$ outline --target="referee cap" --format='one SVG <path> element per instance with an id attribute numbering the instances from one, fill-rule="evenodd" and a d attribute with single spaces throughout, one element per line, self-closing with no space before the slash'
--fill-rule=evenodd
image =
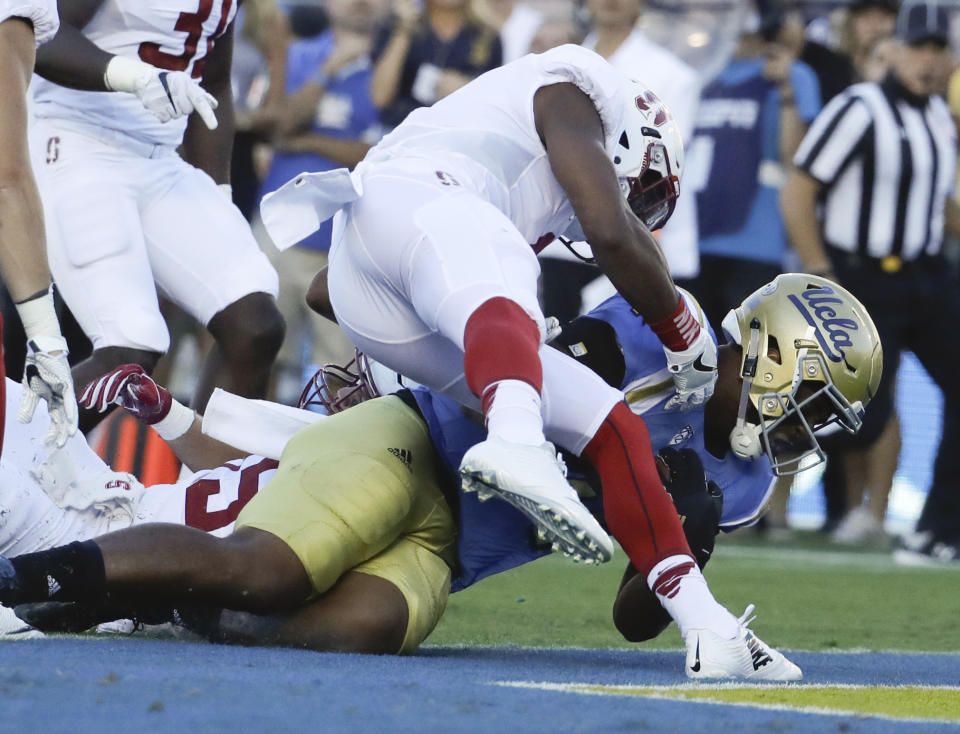
<path id="1" fill-rule="evenodd" d="M 913 3 L 907 2 L 901 8 L 897 21 L 895 31 L 895 38 L 909 45 L 919 44 L 927 41 L 931 41 L 947 45 L 949 36 L 949 21 L 946 9 L 938 3 L 923 0 Z"/>

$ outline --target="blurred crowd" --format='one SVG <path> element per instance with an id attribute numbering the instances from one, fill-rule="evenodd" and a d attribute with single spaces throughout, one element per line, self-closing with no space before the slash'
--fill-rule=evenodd
<path id="1" fill-rule="evenodd" d="M 270 246 L 257 214 L 259 199 L 301 172 L 356 166 L 369 149 L 414 108 L 435 103 L 486 71 L 524 55 L 568 43 L 583 44 L 656 91 L 676 115 L 687 145 L 680 205 L 659 238 L 677 282 L 695 294 L 719 337 L 726 309 L 781 272 L 803 270 L 837 277 L 837 268 L 808 261 L 795 249 L 788 202 L 781 197 L 799 147 L 822 110 L 848 87 L 861 81 L 882 82 L 903 55 L 903 38 L 898 36 L 899 0 L 780 2 L 776 0 L 582 0 L 247 0 L 238 13 L 231 75 L 237 124 L 231 171 L 234 202 L 248 219 L 280 276 L 279 306 L 288 326 L 274 371 L 273 394 L 280 402 L 295 403 L 300 387 L 321 363 L 348 363 L 354 347 L 336 325 L 310 313 L 303 297 L 314 275 L 324 266 L 330 242 L 330 221 L 294 248 L 281 252 Z M 832 459 L 824 479 L 827 510 L 825 528 L 837 541 L 856 544 L 887 544 L 884 520 L 900 443 L 897 415 L 893 410 L 864 446 L 825 445 Z M 544 252 L 542 294 L 545 313 L 565 321 L 601 302 L 613 289 L 594 266 L 582 262 L 557 242 Z M 170 305 L 164 306 L 173 346 L 157 370 L 173 391 L 189 395 L 200 355 L 211 338 Z M 960 75 L 955 54 L 960 6 L 944 6 L 950 43 L 927 66 L 928 93 L 946 98 L 955 120 L 960 120 Z M 23 340 L 11 325 L 16 318 L 6 309 L 7 375 L 21 374 Z M 786 527 L 786 482 L 765 520 L 770 528 Z M 82 335 L 73 328 L 71 361 L 83 358 Z M 947 238 L 944 248 L 950 262 L 957 262 L 958 243 Z M 948 402 L 944 428 L 953 435 L 955 419 Z"/>

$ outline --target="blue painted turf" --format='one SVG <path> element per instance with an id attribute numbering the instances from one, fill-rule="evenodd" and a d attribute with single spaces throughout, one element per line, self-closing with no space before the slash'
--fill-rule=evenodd
<path id="1" fill-rule="evenodd" d="M 0 732 L 218 732 L 415 732 L 419 734 L 434 732 L 564 732 L 677 731 L 685 734 L 735 732 L 860 732 L 873 734 L 960 731 L 960 725 L 900 722 L 869 718 L 794 713 L 620 696 L 601 696 L 501 687 L 493 681 L 520 681 L 660 685 L 685 683 L 681 652 L 492 648 L 427 648 L 418 655 L 404 658 L 311 653 L 297 650 L 241 648 L 162 640 L 57 638 L 0 644 Z M 791 657 L 804 668 L 807 683 L 863 683 L 949 685 L 960 684 L 960 655 L 794 653 Z"/>

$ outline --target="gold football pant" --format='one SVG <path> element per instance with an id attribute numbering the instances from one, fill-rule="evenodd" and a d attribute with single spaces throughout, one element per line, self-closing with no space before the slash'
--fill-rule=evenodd
<path id="1" fill-rule="evenodd" d="M 348 570 L 380 577 L 395 585 L 406 599 L 409 612 L 408 625 L 401 652 L 412 652 L 436 625 L 445 608 L 455 556 L 456 525 L 440 487 L 443 479 L 437 468 L 438 461 L 426 426 L 418 414 L 397 396 L 374 399 L 300 430 L 285 447 L 276 476 L 241 511 L 235 527 L 255 527 L 279 537 L 296 553 L 311 580 L 315 596 L 325 593 Z"/>

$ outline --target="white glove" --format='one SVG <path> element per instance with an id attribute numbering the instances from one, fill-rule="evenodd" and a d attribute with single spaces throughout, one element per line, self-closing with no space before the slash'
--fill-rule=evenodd
<path id="1" fill-rule="evenodd" d="M 186 116 L 195 111 L 199 114 L 208 129 L 215 130 L 218 124 L 214 111 L 218 105 L 218 101 L 185 72 L 163 70 L 138 60 L 115 55 L 107 65 L 104 75 L 105 84 L 109 90 L 135 94 L 146 109 L 155 115 L 161 123 Z"/>
<path id="2" fill-rule="evenodd" d="M 701 328 L 699 335 L 688 349 L 678 352 L 665 348 L 668 370 L 672 375 L 677 393 L 665 405 L 665 410 L 688 410 L 694 407 L 704 405 L 713 393 L 717 377 L 717 347 L 706 328 Z"/>
<path id="3" fill-rule="evenodd" d="M 67 359 L 68 350 L 65 339 L 61 336 L 39 335 L 28 341 L 24 375 L 22 383 L 22 399 L 17 419 L 22 423 L 30 423 L 40 398 L 47 400 L 50 423 L 50 430 L 45 441 L 55 443 L 57 447 L 62 447 L 70 436 L 77 432 L 78 408 L 70 368 Z"/>
<path id="4" fill-rule="evenodd" d="M 136 477 L 131 474 L 115 472 L 109 470 L 95 476 L 79 478 L 68 486 L 57 503 L 61 508 L 89 512 L 93 514 L 111 517 L 124 516 L 132 523 L 136 517 L 136 512 L 145 489 Z"/>
<path id="5" fill-rule="evenodd" d="M 562 332 L 562 326 L 558 318 L 551 316 L 545 318 L 545 344 L 549 344 L 560 336 Z"/>

